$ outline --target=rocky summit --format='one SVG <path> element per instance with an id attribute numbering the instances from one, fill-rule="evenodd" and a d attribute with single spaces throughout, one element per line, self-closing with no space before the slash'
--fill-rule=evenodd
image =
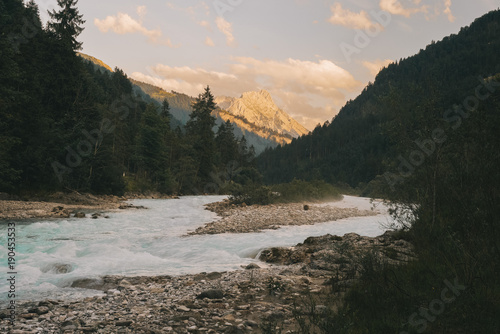
<path id="1" fill-rule="evenodd" d="M 222 118 L 236 123 L 241 127 L 247 127 L 262 136 L 274 138 L 277 143 L 290 143 L 292 138 L 296 138 L 309 133 L 309 131 L 277 106 L 273 100 L 269 92 L 262 90 L 259 92 L 246 92 L 239 98 L 234 98 L 222 96 L 215 99 L 218 106 L 228 112 L 228 114 L 221 113 Z"/>

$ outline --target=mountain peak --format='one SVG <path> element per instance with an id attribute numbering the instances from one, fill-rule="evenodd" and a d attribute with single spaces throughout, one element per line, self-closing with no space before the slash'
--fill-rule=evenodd
<path id="1" fill-rule="evenodd" d="M 296 138 L 308 133 L 309 131 L 288 115 L 275 104 L 270 93 L 265 90 L 242 93 L 240 98 L 217 97 L 216 102 L 220 108 L 224 109 L 234 116 L 240 117 L 260 128 L 266 129 L 270 133 L 278 133 L 282 138 L 277 142 L 291 142 L 291 138 Z"/>
<path id="2" fill-rule="evenodd" d="M 264 89 L 260 91 L 256 91 L 246 92 L 242 94 L 241 99 L 248 100 L 252 100 L 256 101 L 259 100 L 263 102 L 267 103 L 271 105 L 275 105 L 271 95 L 269 92 Z"/>

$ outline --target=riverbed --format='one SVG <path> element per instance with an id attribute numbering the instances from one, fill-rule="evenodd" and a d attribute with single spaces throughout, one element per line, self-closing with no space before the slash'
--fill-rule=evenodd
<path id="1" fill-rule="evenodd" d="M 267 230 L 257 233 L 185 236 L 199 227 L 219 219 L 216 214 L 205 209 L 205 204 L 222 200 L 224 196 L 191 196 L 178 199 L 146 200 L 134 200 L 129 203 L 149 208 L 144 210 L 128 210 L 109 213 L 109 219 L 75 219 L 16 221 L 16 247 L 15 251 L 16 300 L 75 299 L 102 294 L 101 291 L 70 288 L 73 281 L 85 278 L 94 278 L 106 275 L 137 276 L 177 275 L 236 270 L 257 260 L 258 253 L 268 247 L 295 245 L 308 237 L 329 234 L 343 235 L 352 232 L 367 236 L 381 235 L 390 217 L 379 202 L 377 216 L 357 217 L 305 226 L 286 226 L 276 230 Z M 7 265 L 7 225 L 3 223 L 0 227 L 0 271 L 6 275 L 10 271 Z M 363 210 L 373 206 L 368 199 L 345 196 L 344 201 L 322 204 L 343 207 L 358 207 Z M 0 280 L 0 305 L 7 302 L 8 281 Z"/>

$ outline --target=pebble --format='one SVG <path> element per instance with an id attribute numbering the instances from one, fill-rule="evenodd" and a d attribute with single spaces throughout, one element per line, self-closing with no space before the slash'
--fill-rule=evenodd
<path id="1" fill-rule="evenodd" d="M 296 203 L 276 204 L 264 206 L 257 205 L 242 207 L 234 207 L 226 201 L 207 204 L 206 209 L 217 213 L 223 219 L 208 223 L 192 232 L 187 235 L 224 234 L 225 233 L 250 233 L 257 232 L 268 229 L 278 229 L 282 226 L 301 225 L 312 225 L 325 222 L 334 221 L 351 217 L 372 216 L 377 215 L 379 212 L 368 210 L 360 210 L 356 208 L 341 208 L 329 206 L 309 206 L 305 211 L 302 204 Z"/>

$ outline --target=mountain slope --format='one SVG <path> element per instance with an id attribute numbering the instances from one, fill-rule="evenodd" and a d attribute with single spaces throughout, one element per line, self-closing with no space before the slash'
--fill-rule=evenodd
<path id="1" fill-rule="evenodd" d="M 245 136 L 249 146 L 254 146 L 256 154 L 262 153 L 265 149 L 277 146 L 279 142 L 273 139 L 271 135 L 265 133 L 258 127 L 231 115 L 227 112 L 218 108 L 212 113 L 216 118 L 216 125 L 220 125 L 228 120 L 233 124 L 235 136 L 239 138 Z M 182 127 L 188 122 L 192 110 L 191 106 L 195 102 L 195 98 L 184 94 L 172 91 L 171 93 L 153 85 L 131 79 L 131 81 L 142 91 L 146 93 L 156 101 L 161 103 L 165 98 L 169 102 L 171 115 L 176 119 Z"/>
<path id="2" fill-rule="evenodd" d="M 217 120 L 215 124 L 219 125 L 229 120 L 233 125 L 236 137 L 246 136 L 248 145 L 253 145 L 257 154 L 262 153 L 265 149 L 275 147 L 279 144 L 291 143 L 292 139 L 308 133 L 305 128 L 275 105 L 269 93 L 265 91 L 244 93 L 240 99 L 227 97 L 215 98 L 221 109 L 215 110 L 213 114 Z M 169 103 L 173 119 L 171 123 L 171 127 L 183 126 L 188 122 L 192 110 L 191 107 L 196 99 L 183 93 L 173 92 L 168 92 L 159 87 L 129 78 L 136 93 L 142 96 L 145 101 L 162 103 L 165 98 Z M 79 52 L 78 55 L 98 68 L 105 71 L 113 72 L 110 66 L 96 58 Z"/>
<path id="3" fill-rule="evenodd" d="M 86 60 L 96 65 L 97 66 L 102 68 L 111 72 L 113 72 L 113 69 L 102 61 L 96 58 L 89 55 L 84 54 L 79 52 L 77 52 L 77 55 Z"/>
<path id="4" fill-rule="evenodd" d="M 216 102 L 220 108 L 227 111 L 229 115 L 226 114 L 229 120 L 231 115 L 237 120 L 236 123 L 241 127 L 247 128 L 249 127 L 256 131 L 260 136 L 269 138 L 281 144 L 289 143 L 294 139 L 310 132 L 283 111 L 276 106 L 270 94 L 267 91 L 263 90 L 259 92 L 246 92 L 240 98 L 220 97 L 216 97 Z"/>
<path id="5" fill-rule="evenodd" d="M 259 166 L 268 183 L 288 182 L 295 177 L 305 179 L 321 178 L 333 183 L 344 182 L 354 187 L 371 181 L 391 168 L 398 167 L 400 153 L 405 153 L 398 149 L 403 141 L 391 135 L 401 130 L 406 132 L 408 138 L 404 138 L 410 152 L 418 148 L 416 140 L 424 140 L 427 135 L 422 129 L 436 129 L 446 122 L 442 115 L 455 105 L 461 105 L 468 96 L 475 96 L 475 89 L 482 84 L 481 80 L 500 72 L 500 10 L 489 13 L 478 19 L 469 27 L 461 29 L 459 34 L 444 38 L 441 42 L 433 43 L 416 55 L 392 64 L 378 74 L 374 83 L 368 85 L 356 99 L 348 102 L 331 122 L 315 129 L 310 135 L 299 138 L 290 145 L 267 152 L 259 157 Z"/>

